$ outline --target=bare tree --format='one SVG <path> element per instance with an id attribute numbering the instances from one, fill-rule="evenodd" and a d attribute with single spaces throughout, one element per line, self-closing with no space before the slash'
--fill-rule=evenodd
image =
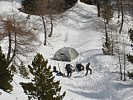
<path id="1" fill-rule="evenodd" d="M 36 1 L 37 10 L 38 14 L 36 15 L 39 15 L 41 17 L 43 26 L 44 34 L 44 45 L 48 44 L 46 43 L 47 41 L 47 34 L 50 38 L 52 36 L 53 32 L 53 26 L 54 28 L 53 20 L 57 19 L 56 18 L 56 14 L 60 14 L 58 13 L 62 12 L 63 6 L 64 6 L 64 2 L 61 0 L 56 0 L 58 1 L 52 0 L 38 0 L 40 1 Z M 49 23 L 50 27 L 49 32 L 46 30 L 48 30 L 48 26 L 47 23 Z M 49 20 L 51 21 L 48 21 Z"/>
<path id="2" fill-rule="evenodd" d="M 100 13 L 101 5 L 100 0 L 94 0 L 95 4 L 96 2 L 97 7 L 98 17 L 100 17 Z"/>
<path id="3" fill-rule="evenodd" d="M 124 77 L 123 81 L 126 81 L 126 55 L 125 51 L 126 53 L 125 48 L 125 41 L 123 37 L 123 64 L 124 74 L 123 78 Z"/>
<path id="4" fill-rule="evenodd" d="M 122 3 L 123 0 L 120 0 L 120 4 L 119 2 L 120 6 L 121 17 L 121 21 L 119 33 L 121 33 L 123 28 L 124 18 L 124 17 L 123 4 L 122 5 L 123 1 Z"/>
<path id="5" fill-rule="evenodd" d="M 1 40 L 7 37 L 8 37 L 8 50 L 7 57 L 9 64 L 10 64 L 13 60 L 15 64 L 16 63 L 15 59 L 18 58 L 20 60 L 21 60 L 20 56 L 27 56 L 25 55 L 29 52 L 32 52 L 35 48 L 34 49 L 35 44 L 34 43 L 38 41 L 39 44 L 39 42 L 37 38 L 37 34 L 34 29 L 34 28 L 29 25 L 28 25 L 27 21 L 20 16 L 8 15 L 4 16 L 4 18 L 1 14 L 0 19 L 1 26 L 4 27 L 0 29 L 1 33 L 2 33 L 1 38 Z"/>
<path id="6" fill-rule="evenodd" d="M 122 80 L 122 74 L 123 76 L 122 71 L 122 67 L 121 54 L 119 44 L 119 39 L 118 35 L 116 35 L 117 47 L 118 59 L 119 63 L 120 75 L 120 80 Z"/>
<path id="7" fill-rule="evenodd" d="M 120 0 L 117 0 L 117 4 L 118 16 L 118 20 L 120 17 Z"/>
<path id="8" fill-rule="evenodd" d="M 105 42 L 103 46 L 104 47 L 103 50 L 104 53 L 107 54 L 112 54 L 111 47 L 111 43 L 110 36 L 108 31 L 108 27 L 107 26 L 109 25 L 109 21 L 110 21 L 113 15 L 111 5 L 109 0 L 103 0 L 103 2 L 101 4 L 101 9 L 100 7 L 101 11 L 101 17 L 103 18 L 104 22 L 105 37 Z M 105 52 L 106 50 L 106 53 Z"/>

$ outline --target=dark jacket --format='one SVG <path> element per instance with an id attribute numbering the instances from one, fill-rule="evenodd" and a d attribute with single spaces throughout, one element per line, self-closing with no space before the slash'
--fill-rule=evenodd
<path id="1" fill-rule="evenodd" d="M 72 67 L 71 69 L 72 65 L 68 64 L 67 63 L 65 68 L 67 72 L 72 73 Z"/>
<path id="2" fill-rule="evenodd" d="M 89 62 L 86 66 L 86 70 L 90 70 L 90 66 L 89 68 L 90 64 Z"/>

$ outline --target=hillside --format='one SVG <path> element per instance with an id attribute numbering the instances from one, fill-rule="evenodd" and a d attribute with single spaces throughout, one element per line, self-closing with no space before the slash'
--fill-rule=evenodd
<path id="1" fill-rule="evenodd" d="M 84 66 L 89 62 L 92 69 L 92 74 L 90 75 L 85 76 L 86 71 L 76 72 L 76 71 L 72 73 L 72 77 L 68 78 L 60 76 L 55 76 L 56 80 L 60 80 L 62 88 L 62 91 L 66 91 L 66 95 L 63 100 L 133 100 L 133 80 L 127 78 L 127 80 L 122 82 L 119 78 L 119 61 L 117 57 L 117 56 L 104 55 L 102 51 L 103 38 L 104 34 L 104 30 L 102 19 L 97 17 L 97 10 L 96 6 L 92 5 L 87 5 L 78 1 L 78 3 L 73 7 L 62 14 L 62 15 L 66 15 L 69 16 L 65 18 L 60 20 L 55 21 L 54 31 L 52 37 L 47 39 L 48 43 L 47 46 L 44 46 L 43 43 L 44 36 L 42 31 L 40 31 L 43 26 L 41 25 L 36 25 L 40 30 L 36 30 L 40 33 L 39 35 L 40 45 L 35 47 L 36 49 L 35 51 L 31 53 L 29 57 L 23 59 L 26 65 L 30 64 L 36 53 L 41 53 L 44 57 L 44 58 L 48 59 L 49 65 L 54 66 L 59 66 L 58 71 L 60 67 L 60 69 L 63 73 L 67 73 L 65 71 L 65 64 L 69 63 L 73 65 L 74 67 L 77 62 L 81 62 Z M 13 78 L 13 82 L 11 83 L 13 86 L 13 90 L 11 93 L 7 93 L 1 90 L 0 91 L 0 100 L 27 100 L 28 98 L 23 91 L 22 87 L 19 84 L 19 82 L 28 82 L 31 80 L 22 78 L 19 74 L 15 74 Z M 71 47 L 77 50 L 79 54 L 77 58 L 70 62 L 55 61 L 50 59 L 54 56 L 54 53 L 59 49 L 64 47 Z M 21 6 L 20 1 L 22 0 L 15 0 L 13 3 L 9 1 L 0 1 L 0 9 L 1 9 L 0 13 L 3 14 L 3 13 L 11 15 L 12 14 L 11 10 L 13 9 L 20 15 L 27 18 L 27 14 L 21 12 L 17 9 Z M 130 16 L 128 16 L 129 23 L 124 24 L 123 32 L 126 32 L 128 26 L 133 26 L 132 20 L 133 18 Z M 131 48 L 130 47 L 130 42 L 128 37 L 126 41 L 127 45 L 127 52 L 132 52 Z M 29 21 L 35 23 L 38 16 L 32 16 L 31 14 Z M 127 64 L 126 71 L 131 70 L 133 69 L 132 64 L 128 63 Z M 2 41 L 0 44 L 6 52 L 6 42 Z M 115 23 L 115 17 L 112 22 L 113 23 Z M 124 34 L 125 37 L 127 37 L 127 34 Z M 37 21 L 40 23 L 42 22 Z"/>

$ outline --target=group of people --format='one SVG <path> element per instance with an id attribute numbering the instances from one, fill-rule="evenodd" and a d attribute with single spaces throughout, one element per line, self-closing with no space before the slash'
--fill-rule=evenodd
<path id="1" fill-rule="evenodd" d="M 66 64 L 66 65 L 65 69 L 67 73 L 67 77 L 71 77 L 72 73 L 74 70 L 72 70 L 72 65 L 70 64 Z M 83 65 L 81 63 L 77 63 L 79 64 L 76 64 L 76 70 L 79 72 L 85 69 Z M 86 66 L 86 71 L 85 75 L 89 74 L 88 73 L 89 70 L 91 75 L 92 73 L 92 69 L 90 68 L 90 64 L 89 62 Z"/>
<path id="2" fill-rule="evenodd" d="M 84 67 L 81 63 L 77 63 L 76 65 L 76 69 L 73 70 L 72 68 L 74 67 L 70 64 L 66 64 L 65 68 L 67 75 L 66 75 L 60 71 L 58 71 L 56 70 L 56 66 L 53 66 L 53 72 L 58 73 L 56 75 L 64 76 L 68 77 L 72 77 L 71 76 L 74 71 L 78 71 L 79 72 L 86 69 L 85 77 L 87 75 L 88 75 L 89 70 L 91 75 L 92 73 L 92 69 L 90 67 L 90 63 L 89 63 Z"/>

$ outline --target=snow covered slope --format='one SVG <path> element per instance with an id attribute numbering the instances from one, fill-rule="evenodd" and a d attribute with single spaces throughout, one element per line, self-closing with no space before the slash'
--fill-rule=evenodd
<path id="1" fill-rule="evenodd" d="M 54 28 L 54 33 L 52 37 L 48 39 L 48 46 L 44 46 L 42 42 L 41 46 L 37 47 L 38 48 L 36 52 L 43 54 L 45 58 L 49 59 L 49 64 L 58 66 L 58 62 L 59 64 L 60 70 L 65 73 L 64 67 L 67 62 L 64 62 L 54 61 L 49 58 L 52 58 L 55 52 L 59 49 L 63 47 L 71 47 L 76 49 L 79 53 L 79 57 L 72 61 L 71 64 L 75 65 L 76 62 L 80 62 L 84 65 L 86 65 L 89 61 L 91 67 L 93 71 L 92 75 L 89 75 L 85 76 L 85 71 L 79 72 L 75 72 L 73 73 L 71 78 L 65 78 L 60 76 L 56 76 L 56 80 L 60 80 L 62 88 L 62 91 L 66 91 L 66 95 L 63 100 L 133 100 L 133 81 L 128 81 L 130 80 L 124 81 L 126 82 L 119 81 L 119 71 L 118 62 L 116 58 L 115 57 L 107 56 L 103 55 L 102 50 L 101 52 L 103 37 L 103 33 L 101 32 L 97 29 L 97 25 L 99 25 L 100 21 L 100 20 L 97 16 L 97 10 L 95 6 L 83 4 L 83 3 L 78 2 L 75 6 L 66 12 L 65 14 L 67 14 L 69 18 L 67 18 L 63 21 L 59 22 Z M 20 77 L 16 74 L 12 83 L 13 87 L 13 91 L 10 94 L 0 90 L 2 93 L 0 96 L 0 100 L 27 100 L 27 96 L 23 93 L 23 90 L 19 84 L 19 82 L 25 82 L 30 81 Z M 17 8 L 20 7 L 20 2 L 17 0 L 12 3 L 8 1 L 0 1 L 0 9 L 1 9 L 0 13 L 11 13 L 12 8 L 16 11 L 18 12 Z M 31 20 L 35 21 L 37 21 L 33 19 L 37 16 L 31 16 Z M 42 41 L 43 39 L 43 35 L 40 35 L 40 40 Z M 21 15 L 26 16 L 26 14 L 22 13 L 20 13 Z M 34 53 L 32 58 L 34 57 L 35 53 Z M 78 13 L 74 12 L 77 11 Z M 76 20 L 81 20 L 79 21 Z"/>

